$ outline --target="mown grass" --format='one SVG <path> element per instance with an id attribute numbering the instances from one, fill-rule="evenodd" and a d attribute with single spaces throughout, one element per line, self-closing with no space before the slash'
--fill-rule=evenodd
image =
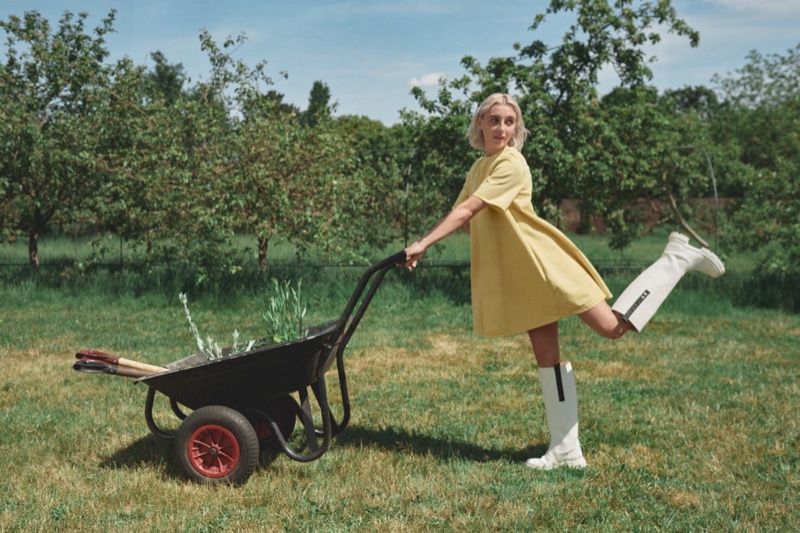
<path id="1" fill-rule="evenodd" d="M 464 275 L 430 267 L 414 274 L 391 271 L 350 344 L 346 358 L 353 411 L 352 422 L 320 460 L 302 465 L 282 456 L 266 460 L 243 487 L 203 486 L 185 480 L 169 443 L 150 434 L 142 416 L 146 389 L 123 378 L 78 374 L 70 369 L 76 349 L 90 347 L 152 363 L 166 363 L 195 351 L 176 292 L 135 291 L 90 280 L 56 289 L 39 286 L 34 278 L 0 288 L 0 468 L 0 531 L 790 531 L 800 522 L 798 388 L 800 318 L 776 311 L 743 307 L 729 293 L 740 284 L 736 270 L 715 282 L 689 276 L 645 332 L 615 341 L 602 340 L 573 318 L 562 322 L 562 352 L 575 366 L 580 398 L 582 443 L 590 466 L 585 470 L 532 471 L 522 464 L 527 457 L 545 452 L 548 436 L 533 357 L 525 336 L 485 340 L 470 333 L 471 314 Z M 189 301 L 200 332 L 225 340 L 236 327 L 246 336 L 257 336 L 264 293 L 256 289 L 228 294 L 205 294 Z M 361 270 L 316 269 L 302 281 L 314 322 L 338 316 Z M 606 278 L 616 293 L 634 273 L 625 271 Z M 179 423 L 161 400 L 156 415 L 167 425 Z M 336 388 L 336 373 L 330 373 L 329 387 Z"/>

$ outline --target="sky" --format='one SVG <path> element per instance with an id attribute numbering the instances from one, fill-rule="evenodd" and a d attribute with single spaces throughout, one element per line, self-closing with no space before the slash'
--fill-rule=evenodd
<path id="1" fill-rule="evenodd" d="M 200 47 L 199 34 L 203 28 L 220 44 L 226 37 L 244 34 L 248 41 L 234 53 L 251 67 L 266 60 L 268 73 L 276 83 L 270 88 L 284 94 L 284 100 L 305 110 L 312 84 L 319 79 L 329 86 L 337 115 L 363 115 L 390 125 L 398 122 L 400 109 L 420 110 L 410 93 L 414 85 L 435 91 L 439 78 L 453 79 L 465 74 L 460 58 L 470 54 L 483 64 L 493 57 L 514 57 L 513 43 L 528 44 L 538 39 L 556 47 L 571 20 L 560 18 L 545 22 L 535 34 L 529 30 L 535 15 L 547 8 L 547 0 L 506 0 L 496 3 L 473 0 L 236 0 L 0 0 L 0 20 L 36 9 L 56 27 L 64 11 L 88 13 L 87 29 L 96 28 L 111 9 L 116 9 L 115 33 L 106 38 L 112 61 L 128 55 L 137 64 L 152 66 L 151 53 L 160 50 L 171 64 L 181 63 L 192 82 L 209 78 L 210 66 Z M 700 47 L 690 48 L 687 39 L 662 32 L 662 42 L 647 52 L 657 57 L 652 83 L 661 90 L 697 85 L 710 86 L 713 75 L 730 76 L 747 63 L 747 54 L 754 49 L 766 56 L 774 54 L 783 55 L 800 44 L 800 0 L 672 0 L 679 16 L 700 33 Z M 612 69 L 605 70 L 599 88 L 602 94 L 617 84 Z"/>

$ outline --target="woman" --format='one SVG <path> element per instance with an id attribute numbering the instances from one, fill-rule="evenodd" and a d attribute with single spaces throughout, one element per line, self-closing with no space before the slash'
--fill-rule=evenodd
<path id="1" fill-rule="evenodd" d="M 581 468 L 586 466 L 578 438 L 578 408 L 575 382 L 570 363 L 561 363 L 557 321 L 575 314 L 602 337 L 617 339 L 631 329 L 641 331 L 683 275 L 691 271 L 699 271 L 716 278 L 724 273 L 724 265 L 713 252 L 688 245 L 688 237 L 673 232 L 662 256 L 633 282 L 611 307 L 606 301 L 612 295 L 589 261 L 562 232 L 536 215 L 531 204 L 532 187 L 530 170 L 520 151 L 527 134 L 518 104 L 510 95 L 493 94 L 480 105 L 473 118 L 467 134 L 473 147 L 484 151 L 484 155 L 474 163 L 452 211 L 429 232 L 406 249 L 406 268 L 412 270 L 430 246 L 469 222 L 471 238 L 471 282 L 474 329 L 477 334 L 492 337 L 527 332 L 538 366 L 551 442 L 544 457 L 527 459 L 526 465 L 536 469 L 548 469 L 562 465 Z"/>

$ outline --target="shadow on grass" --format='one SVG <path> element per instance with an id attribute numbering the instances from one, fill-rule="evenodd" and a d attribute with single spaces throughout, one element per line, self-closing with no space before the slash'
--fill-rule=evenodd
<path id="1" fill-rule="evenodd" d="M 124 470 L 142 468 L 163 468 L 166 476 L 170 478 L 189 481 L 179 462 L 174 450 L 174 441 L 168 441 L 151 434 L 139 439 L 100 462 L 100 468 Z M 258 468 L 267 468 L 275 460 L 283 455 L 276 448 L 266 446 L 260 452 Z"/>
<path id="2" fill-rule="evenodd" d="M 380 429 L 355 426 L 350 426 L 333 440 L 336 446 L 367 447 L 403 454 L 411 454 L 420 456 L 429 455 L 442 459 L 462 459 L 477 462 L 488 462 L 499 461 L 515 463 L 523 462 L 530 457 L 539 457 L 547 451 L 547 445 L 531 446 L 519 449 L 489 449 L 467 442 L 460 441 L 452 438 L 419 434 L 396 428 L 386 428 Z M 162 468 L 168 477 L 178 479 L 186 479 L 173 450 L 172 441 L 166 441 L 151 434 L 141 438 L 102 461 L 100 467 L 111 469 L 132 469 L 144 467 Z M 268 467 L 271 462 L 284 454 L 270 450 L 266 450 L 261 453 L 260 468 Z"/>
<path id="3" fill-rule="evenodd" d="M 166 475 L 175 478 L 184 477 L 173 450 L 173 442 L 161 439 L 151 434 L 137 440 L 126 447 L 120 449 L 110 456 L 104 459 L 100 464 L 101 468 L 116 469 L 132 469 L 144 467 L 164 467 Z"/>
<path id="4" fill-rule="evenodd" d="M 349 426 L 346 430 L 335 438 L 336 445 L 359 447 L 369 447 L 388 451 L 418 455 L 430 455 L 444 459 L 458 458 L 478 462 L 502 461 L 511 462 L 523 462 L 528 458 L 542 456 L 547 450 L 547 444 L 511 449 L 488 449 L 472 443 L 462 441 L 444 436 L 432 436 L 410 432 L 405 430 L 391 427 L 382 429 L 353 426 Z"/>

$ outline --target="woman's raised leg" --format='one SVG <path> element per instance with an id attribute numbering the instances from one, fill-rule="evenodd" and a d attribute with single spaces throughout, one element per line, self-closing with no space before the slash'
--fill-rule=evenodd
<path id="1" fill-rule="evenodd" d="M 605 338 L 616 339 L 625 334 L 631 327 L 629 323 L 623 320 L 620 314 L 613 310 L 606 301 L 602 301 L 590 310 L 580 314 L 579 317 L 591 328 Z"/>

